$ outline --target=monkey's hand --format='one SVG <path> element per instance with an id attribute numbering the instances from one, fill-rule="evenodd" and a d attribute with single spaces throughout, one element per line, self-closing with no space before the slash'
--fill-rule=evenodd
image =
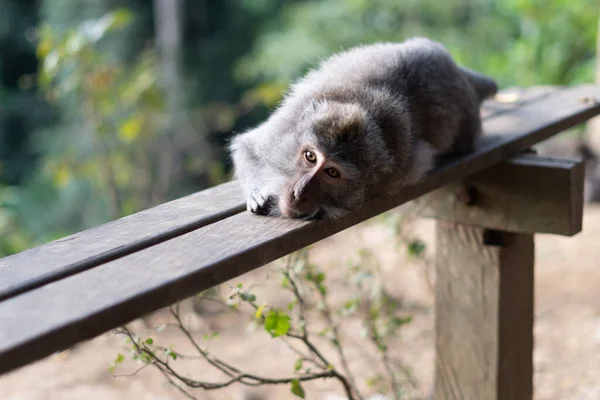
<path id="1" fill-rule="evenodd" d="M 247 201 L 247 210 L 255 214 L 262 215 L 268 215 L 275 210 L 276 206 L 276 200 L 275 196 L 263 194 L 258 189 L 254 189 L 251 193 Z"/>

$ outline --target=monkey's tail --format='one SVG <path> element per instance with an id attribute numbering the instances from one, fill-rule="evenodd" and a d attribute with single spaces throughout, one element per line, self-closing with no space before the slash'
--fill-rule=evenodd
<path id="1" fill-rule="evenodd" d="M 460 67 L 462 71 L 474 88 L 479 97 L 480 101 L 484 100 L 495 95 L 498 90 L 498 86 L 494 80 L 486 76 L 476 72 L 463 67 Z"/>

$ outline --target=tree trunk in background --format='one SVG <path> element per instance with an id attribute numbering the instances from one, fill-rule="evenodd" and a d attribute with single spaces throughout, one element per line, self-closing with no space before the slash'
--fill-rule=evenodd
<path id="1" fill-rule="evenodd" d="M 181 20 L 182 0 L 154 0 L 154 13 L 156 42 L 160 57 L 160 62 L 162 83 L 166 91 L 168 106 L 168 110 L 172 115 L 176 115 L 178 110 L 183 106 L 184 87 L 182 73 L 182 27 Z"/>
<path id="2" fill-rule="evenodd" d="M 169 141 L 167 146 L 159 148 L 160 159 L 157 180 L 152 191 L 152 202 L 157 203 L 164 202 L 168 197 L 169 188 L 173 179 L 177 179 L 182 175 L 178 172 L 183 168 L 182 162 L 183 154 L 189 153 L 190 143 L 194 143 L 194 157 L 200 160 L 205 174 L 208 170 L 212 159 L 211 149 L 203 132 L 197 132 L 192 125 L 187 115 L 186 102 L 186 97 L 188 93 L 185 80 L 183 64 L 183 12 L 185 0 L 153 0 L 156 45 L 159 53 L 162 85 L 166 96 L 168 119 L 167 134 L 165 140 Z"/>
<path id="3" fill-rule="evenodd" d="M 173 144 L 181 134 L 183 129 L 182 116 L 185 95 L 182 62 L 182 29 L 181 18 L 182 0 L 153 0 L 156 45 L 159 54 L 160 76 L 161 82 L 166 98 L 168 120 L 166 136 L 159 143 L 158 169 L 156 179 L 152 186 L 150 201 L 155 204 L 164 201 L 168 196 L 169 188 L 175 160 L 175 150 Z"/>

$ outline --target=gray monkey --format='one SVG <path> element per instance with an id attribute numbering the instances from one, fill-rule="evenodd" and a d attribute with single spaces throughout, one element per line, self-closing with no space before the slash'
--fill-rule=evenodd
<path id="1" fill-rule="evenodd" d="M 330 218 L 337 219 L 358 208 L 369 198 L 381 193 L 394 194 L 406 186 L 417 182 L 433 167 L 436 156 L 470 151 L 481 132 L 480 107 L 482 101 L 496 93 L 497 85 L 492 79 L 456 65 L 448 51 L 440 44 L 425 38 L 413 38 L 400 43 L 382 43 L 356 47 L 332 56 L 292 85 L 279 106 L 266 121 L 255 128 L 234 137 L 230 145 L 234 166 L 234 175 L 244 189 L 248 210 L 258 214 L 307 219 Z"/>

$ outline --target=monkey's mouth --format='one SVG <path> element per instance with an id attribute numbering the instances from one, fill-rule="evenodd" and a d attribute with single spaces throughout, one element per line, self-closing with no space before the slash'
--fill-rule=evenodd
<path id="1" fill-rule="evenodd" d="M 326 213 L 325 211 L 321 209 L 317 209 L 317 210 L 309 214 L 303 214 L 295 218 L 308 221 L 311 220 L 321 220 L 326 218 Z"/>
<path id="2" fill-rule="evenodd" d="M 322 219 L 326 217 L 326 213 L 322 208 L 317 208 L 311 211 L 298 210 L 292 207 L 288 206 L 286 207 L 280 207 L 280 211 L 282 216 L 294 219 L 307 220 L 318 220 Z"/>
<path id="3" fill-rule="evenodd" d="M 278 202 L 278 210 L 281 216 L 289 218 L 296 219 L 308 220 L 315 219 L 316 216 L 321 213 L 322 209 L 318 204 L 308 204 L 308 202 L 296 202 L 291 198 L 281 197 Z"/>
<path id="4" fill-rule="evenodd" d="M 294 219 L 309 220 L 316 220 L 323 219 L 325 216 L 324 210 L 318 209 L 314 211 L 309 213 L 305 212 L 300 212 L 292 211 L 293 215 L 286 215 L 289 217 Z"/>

